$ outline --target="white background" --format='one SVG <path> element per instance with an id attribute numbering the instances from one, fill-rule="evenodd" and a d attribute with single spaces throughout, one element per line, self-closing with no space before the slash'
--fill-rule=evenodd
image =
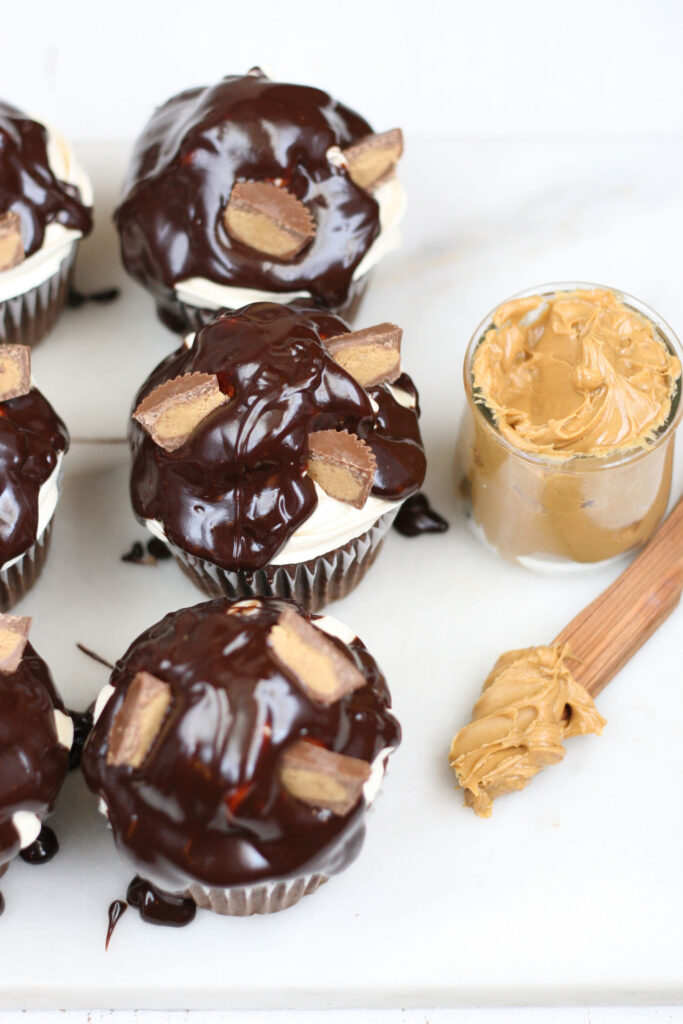
<path id="1" fill-rule="evenodd" d="M 153 107 L 181 88 L 212 82 L 227 73 L 240 73 L 259 62 L 278 78 L 319 85 L 362 113 L 378 129 L 400 124 L 410 136 L 428 137 L 672 135 L 683 131 L 683 4 L 678 0 L 381 0 L 258 0 L 115 0 L 5 0 L 1 3 L 3 48 L 0 66 L 0 94 L 48 118 L 74 139 L 126 139 L 137 133 Z"/>
<path id="2" fill-rule="evenodd" d="M 637 747 L 656 758 L 661 709 L 644 651 L 604 694 L 602 707 L 611 723 L 603 740 L 576 744 L 564 763 L 484 824 L 466 817 L 442 762 L 450 731 L 466 713 L 491 660 L 506 647 L 545 640 L 612 578 L 539 582 L 478 550 L 456 519 L 449 464 L 457 422 L 458 370 L 469 334 L 487 310 L 510 293 L 539 281 L 583 278 L 615 284 L 649 302 L 683 334 L 679 241 L 683 233 L 683 7 L 682 1 L 457 0 L 451 3 L 346 1 L 233 3 L 186 0 L 183 4 L 124 0 L 39 0 L 30 5 L 1 0 L 0 96 L 57 123 L 73 140 L 133 140 L 154 106 L 176 90 L 260 63 L 278 77 L 319 85 L 358 110 L 379 130 L 401 124 L 409 140 L 404 169 L 411 196 L 403 249 L 382 268 L 364 311 L 370 322 L 394 318 L 406 328 L 406 352 L 425 399 L 423 424 L 431 461 L 428 491 L 454 524 L 446 540 L 415 541 L 415 548 L 392 536 L 374 580 L 332 612 L 357 626 L 388 671 L 406 730 L 364 856 L 339 886 L 340 902 L 351 884 L 369 886 L 364 914 L 383 889 L 372 884 L 372 867 L 383 860 L 392 803 L 399 808 L 413 757 L 420 768 L 424 836 L 435 839 L 429 862 L 462 873 L 492 845 L 520 858 L 515 830 L 530 829 L 548 894 L 554 890 L 541 850 L 552 849 L 559 863 L 601 831 L 600 814 L 582 794 L 595 785 L 620 811 L 586 863 L 605 918 L 597 931 L 585 926 L 579 901 L 572 899 L 556 921 L 552 905 L 515 918 L 515 934 L 521 938 L 531 916 L 541 926 L 557 923 L 566 944 L 568 917 L 585 952 L 581 965 L 611 961 L 617 976 L 622 947 L 644 948 L 643 970 L 634 956 L 633 985 L 675 957 L 675 943 L 648 960 L 665 927 L 681 937 L 668 911 L 680 896 L 680 877 L 662 870 L 677 857 L 668 819 L 635 793 L 639 777 L 630 755 L 635 720 L 643 724 Z M 67 314 L 34 362 L 43 386 L 77 433 L 118 433 L 135 383 L 167 349 L 167 336 L 153 321 L 150 300 L 121 276 L 109 214 L 123 163 L 122 147 L 84 148 L 86 164 L 95 175 L 98 233 L 84 248 L 78 278 L 86 289 L 122 282 L 125 294 L 117 307 Z M 145 575 L 134 606 L 110 625 L 100 582 L 79 576 L 77 609 L 92 601 L 92 620 L 102 611 L 102 636 L 66 608 L 47 621 L 52 589 L 77 548 L 77 508 L 97 509 L 112 536 L 112 579 L 129 572 L 115 557 L 136 530 L 124 503 L 101 499 L 80 470 L 75 447 L 52 560 L 41 583 L 18 611 L 36 615 L 36 641 L 66 693 L 90 694 L 100 679 L 82 659 L 65 675 L 75 633 L 114 658 L 135 634 L 180 600 L 181 581 L 165 566 L 169 597 Z M 382 614 L 367 597 L 401 578 L 393 551 L 404 551 L 417 572 L 427 557 L 451 559 L 469 589 L 481 592 L 488 577 L 524 598 L 514 616 L 494 615 L 486 630 L 471 631 L 451 672 L 449 643 L 429 700 L 410 706 L 412 674 L 400 671 L 398 652 L 382 641 Z M 344 1014 L 328 1024 L 445 1021 L 548 1024 L 682 1020 L 680 1009 L 632 1009 L 485 1012 Z M 182 938 L 146 933 L 130 913 L 120 926 L 108 965 L 111 984 L 125 983 L 115 967 L 139 942 L 151 958 L 174 941 L 181 957 L 198 960 L 207 934 L 230 922 L 206 921 Z M 93 849 L 76 830 L 83 814 L 73 778 L 56 822 L 63 825 L 63 855 L 35 881 L 67 905 L 68 893 L 50 887 Z M 0 928 L 32 927 L 27 868 L 18 865 L 3 885 L 12 900 Z M 59 369 L 66 353 L 101 380 L 111 366 L 106 348 L 121 355 L 106 404 L 97 389 L 78 390 Z M 660 665 L 679 663 L 680 612 L 649 645 Z M 102 865 L 110 845 L 91 807 L 87 827 L 99 839 Z M 84 920 L 91 921 L 93 875 L 82 871 Z M 564 841 L 555 845 L 554 815 L 562 808 Z M 397 608 L 399 627 L 410 627 L 410 608 Z M 657 985 L 642 989 L 642 1002 L 658 1001 Z M 271 1019 L 318 1022 L 316 1013 Z M 680 990 L 680 969 L 661 998 Z M 610 789 L 625 770 L 630 773 L 629 786 Z M 450 594 L 451 602 L 467 602 L 461 585 Z M 214 1020 L 201 1012 L 181 1020 Z M 641 887 L 624 884 L 631 871 Z"/>

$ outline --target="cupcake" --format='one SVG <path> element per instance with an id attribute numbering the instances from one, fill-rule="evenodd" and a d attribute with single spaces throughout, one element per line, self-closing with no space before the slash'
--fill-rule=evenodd
<path id="1" fill-rule="evenodd" d="M 34 345 L 52 328 L 65 303 L 80 239 L 91 231 L 92 224 L 92 191 L 90 182 L 61 135 L 6 103 L 0 101 L 0 342 Z"/>
<path id="2" fill-rule="evenodd" d="M 66 427 L 39 390 L 32 385 L 30 370 L 30 348 L 19 345 L 0 345 L 0 491 L 4 513 L 0 515 L 0 610 L 6 611 L 19 600 L 38 578 L 46 558 L 52 531 L 52 522 L 59 495 L 63 455 L 68 448 L 69 436 Z"/>
<path id="3" fill-rule="evenodd" d="M 257 67 L 246 75 L 226 77 L 215 86 L 187 89 L 158 108 L 137 141 L 115 219 L 121 236 L 122 259 L 128 272 L 154 295 L 160 319 L 174 331 L 197 329 L 222 308 L 236 309 L 257 299 L 286 302 L 301 296 L 352 320 L 367 285 L 369 273 L 385 253 L 399 244 L 398 224 L 403 214 L 404 193 L 394 171 L 403 149 L 400 129 L 375 134 L 364 119 L 317 88 L 272 82 Z"/>
<path id="4" fill-rule="evenodd" d="M 35 844 L 41 834 L 42 823 L 52 810 L 66 775 L 69 753 L 73 737 L 73 725 L 55 688 L 49 669 L 28 641 L 31 618 L 1 614 L 0 619 L 0 875 L 4 874 L 11 860 L 21 851 L 26 851 Z M 50 859 L 44 855 L 39 858 L 27 858 L 33 861 Z"/>
<path id="5" fill-rule="evenodd" d="M 427 465 L 418 427 L 417 389 L 400 367 L 401 330 L 391 323 L 352 332 L 340 318 L 319 309 L 263 302 L 220 314 L 153 371 L 136 398 L 131 428 L 132 464 L 131 491 L 134 512 L 153 534 L 168 543 L 178 562 L 209 596 L 292 596 L 312 611 L 346 594 L 358 583 L 372 563 L 401 503 L 421 486 Z"/>
<path id="6" fill-rule="evenodd" d="M 273 912 L 289 907 L 356 858 L 364 840 L 365 812 L 379 788 L 389 755 L 400 741 L 400 727 L 390 711 L 390 695 L 380 669 L 354 632 L 331 618 L 311 616 L 292 601 L 268 598 L 231 602 L 223 598 L 171 613 L 136 639 L 116 667 L 95 705 L 95 725 L 84 749 L 82 765 L 87 785 L 99 796 L 118 847 L 137 873 L 128 895 L 154 923 L 183 924 L 193 917 L 194 905 L 232 916 Z"/>

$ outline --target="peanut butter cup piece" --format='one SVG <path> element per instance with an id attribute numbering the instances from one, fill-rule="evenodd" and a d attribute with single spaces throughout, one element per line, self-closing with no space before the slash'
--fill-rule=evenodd
<path id="1" fill-rule="evenodd" d="M 277 622 L 270 631 L 267 642 L 276 662 L 288 677 L 292 678 L 308 697 L 321 704 L 331 705 L 353 691 L 364 686 L 367 681 L 351 660 L 326 636 L 306 619 L 291 608 L 282 610 Z"/>
<path id="2" fill-rule="evenodd" d="M 231 237 L 257 251 L 284 260 L 292 260 L 315 237 L 315 222 L 308 208 L 285 188 L 268 182 L 238 182 L 233 186 L 224 216 L 225 227 Z"/>
<path id="3" fill-rule="evenodd" d="M 24 251 L 21 230 L 21 218 L 14 210 L 4 213 L 0 213 L 0 272 L 11 269 L 21 263 L 24 258 Z"/>
<path id="4" fill-rule="evenodd" d="M 158 386 L 141 402 L 133 414 L 133 418 L 138 421 L 156 444 L 170 452 L 182 446 L 189 438 L 200 423 L 215 409 L 229 401 L 229 396 L 221 392 L 216 375 L 197 372 L 177 377 Z"/>
<path id="5" fill-rule="evenodd" d="M 348 172 L 354 183 L 364 190 L 371 191 L 391 176 L 403 152 L 403 138 L 401 129 L 394 129 L 383 133 L 366 136 L 353 145 L 342 151 L 347 161 Z"/>
<path id="6" fill-rule="evenodd" d="M 359 800 L 363 786 L 371 774 L 371 765 L 364 760 L 337 753 L 308 740 L 301 739 L 294 742 L 283 753 L 280 760 L 280 778 L 285 789 L 295 798 L 316 807 L 327 809 L 340 816 L 347 814 Z"/>
<path id="7" fill-rule="evenodd" d="M 400 347 L 403 333 L 401 328 L 391 323 L 383 323 L 375 326 L 325 339 L 325 347 L 334 360 L 353 377 L 363 387 L 372 387 L 382 383 L 390 383 L 396 380 L 401 372 Z"/>
<path id="8" fill-rule="evenodd" d="M 30 348 L 24 345 L 2 344 L 0 348 L 0 401 L 5 401 L 28 394 L 31 389 Z"/>
<path id="9" fill-rule="evenodd" d="M 148 672 L 142 671 L 136 674 L 115 717 L 109 734 L 106 761 L 109 765 L 124 765 L 136 768 L 143 764 L 160 730 L 171 701 L 171 690 L 169 685 Z"/>
<path id="10" fill-rule="evenodd" d="M 309 451 L 308 474 L 330 496 L 359 508 L 364 506 L 372 488 L 376 463 L 375 457 L 370 447 L 354 434 L 347 431 L 323 430 L 314 432 L 309 435 Z"/>
<path id="11" fill-rule="evenodd" d="M 32 618 L 0 614 L 0 674 L 12 674 L 17 670 L 23 656 L 32 622 Z"/>

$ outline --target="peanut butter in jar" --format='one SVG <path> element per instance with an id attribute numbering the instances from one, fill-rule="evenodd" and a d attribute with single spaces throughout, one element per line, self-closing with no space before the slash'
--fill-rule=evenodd
<path id="1" fill-rule="evenodd" d="M 646 543 L 664 514 L 670 493 L 674 437 L 680 414 L 681 350 L 677 338 L 656 313 L 628 295 L 592 285 L 550 285 L 519 295 L 499 306 L 478 328 L 467 350 L 464 374 L 467 403 L 460 430 L 457 459 L 458 484 L 468 518 L 479 537 L 508 559 L 542 571 L 590 567 L 631 551 Z"/>

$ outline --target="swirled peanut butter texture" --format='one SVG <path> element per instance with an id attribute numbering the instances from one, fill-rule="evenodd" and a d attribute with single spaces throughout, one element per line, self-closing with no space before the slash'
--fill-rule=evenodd
<path id="1" fill-rule="evenodd" d="M 562 455 L 586 454 L 599 456 L 645 446 L 668 420 L 675 388 L 681 372 L 680 363 L 656 334 L 651 323 L 626 306 L 613 292 L 605 290 L 576 291 L 548 297 L 533 296 L 510 301 L 499 308 L 474 357 L 473 382 L 475 393 L 488 407 L 501 434 L 515 447 L 531 453 Z"/>
<path id="2" fill-rule="evenodd" d="M 482 695 L 474 706 L 472 721 L 457 733 L 451 745 L 449 761 L 465 794 L 465 801 L 479 816 L 490 817 L 494 799 L 501 795 L 523 789 L 543 767 L 559 762 L 565 755 L 564 739 L 578 734 L 601 733 L 606 721 L 597 711 L 590 695 L 572 676 L 568 663 L 571 659 L 567 645 L 556 645 L 509 651 L 500 657 L 484 684 Z"/>

